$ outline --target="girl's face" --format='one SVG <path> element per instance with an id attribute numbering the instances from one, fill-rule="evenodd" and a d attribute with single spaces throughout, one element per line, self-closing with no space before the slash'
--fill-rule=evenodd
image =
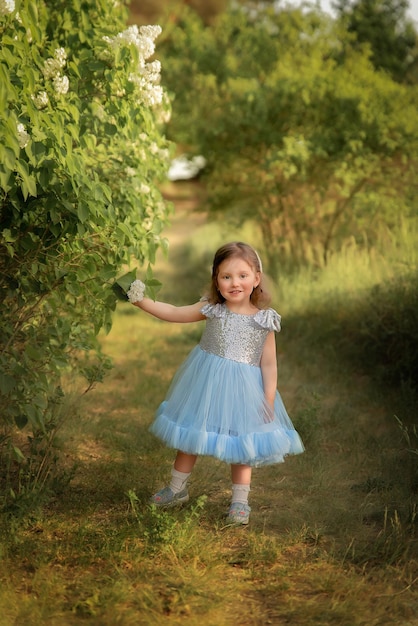
<path id="1" fill-rule="evenodd" d="M 257 287 L 260 281 L 260 273 L 255 271 L 246 261 L 238 257 L 233 257 L 223 261 L 219 266 L 217 278 L 217 286 L 219 291 L 225 300 L 229 303 L 238 305 L 249 304 L 250 298 L 254 288 Z"/>

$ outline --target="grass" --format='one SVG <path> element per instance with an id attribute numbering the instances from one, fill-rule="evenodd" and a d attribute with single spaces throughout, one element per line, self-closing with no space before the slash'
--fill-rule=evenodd
<path id="1" fill-rule="evenodd" d="M 293 332 L 288 298 L 283 334 L 279 338 L 279 388 L 289 411 L 306 444 L 306 453 L 281 465 L 255 470 L 251 494 L 252 515 L 249 528 L 225 528 L 224 516 L 229 500 L 229 467 L 208 457 L 199 459 L 190 484 L 191 500 L 183 509 L 163 512 L 148 505 L 149 496 L 167 480 L 174 454 L 147 432 L 158 403 L 163 399 L 174 371 L 199 339 L 200 325 L 165 325 L 124 304 L 119 305 L 111 334 L 102 338 L 103 350 L 113 358 L 114 366 L 103 383 L 75 402 L 60 434 L 62 454 L 61 470 L 68 480 L 48 503 L 13 525 L 0 522 L 0 622 L 2 626 L 151 626 L 155 625 L 262 626 L 267 624 L 305 626 L 418 626 L 418 554 L 415 535 L 415 507 L 402 480 L 407 442 L 394 417 L 397 396 L 383 395 L 368 378 L 332 356 L 331 350 L 312 349 L 308 332 Z M 160 258 L 157 272 L 166 284 L 161 295 L 187 299 L 179 287 L 185 283 L 193 294 L 201 288 L 186 262 L 195 255 L 201 241 L 205 241 L 203 266 L 207 261 L 209 235 L 215 226 L 196 222 L 192 242 L 184 246 L 181 213 L 173 225 L 172 265 Z M 169 280 L 174 266 L 181 280 Z M 233 232 L 217 233 L 216 237 L 232 238 Z"/>

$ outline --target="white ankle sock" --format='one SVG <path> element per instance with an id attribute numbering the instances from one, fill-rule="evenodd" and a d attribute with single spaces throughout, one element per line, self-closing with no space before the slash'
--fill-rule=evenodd
<path id="1" fill-rule="evenodd" d="M 173 467 L 171 473 L 172 478 L 169 486 L 172 491 L 176 494 L 182 491 L 186 487 L 188 478 L 192 472 L 186 473 L 178 471 Z"/>
<path id="2" fill-rule="evenodd" d="M 250 490 L 250 485 L 244 484 L 232 484 L 232 503 L 236 503 L 248 504 L 248 498 Z"/>

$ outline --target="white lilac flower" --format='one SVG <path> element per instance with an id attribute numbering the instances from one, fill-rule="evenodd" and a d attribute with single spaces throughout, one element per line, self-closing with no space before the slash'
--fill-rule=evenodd
<path id="1" fill-rule="evenodd" d="M 49 99 L 47 94 L 44 90 L 36 95 L 33 95 L 32 93 L 31 97 L 35 105 L 38 109 L 42 109 L 46 107 L 48 105 Z"/>
<path id="2" fill-rule="evenodd" d="M 46 59 L 44 63 L 44 67 L 43 71 L 45 78 L 54 78 L 60 74 L 61 69 L 65 66 L 67 57 L 66 53 L 64 48 L 57 48 L 54 52 L 54 58 L 50 57 Z"/>
<path id="3" fill-rule="evenodd" d="M 69 88 L 69 80 L 67 76 L 63 75 L 64 76 L 58 75 L 54 77 L 53 82 L 54 87 L 55 91 L 58 95 L 64 95 L 68 92 Z"/>
<path id="4" fill-rule="evenodd" d="M 54 78 L 58 75 L 60 74 L 61 67 L 58 60 L 50 57 L 45 60 L 44 64 L 43 73 L 46 79 Z"/>
<path id="5" fill-rule="evenodd" d="M 127 295 L 129 302 L 133 303 L 141 301 L 143 300 L 145 289 L 145 284 L 139 280 L 135 280 L 130 286 L 129 291 L 128 289 Z"/>
<path id="6" fill-rule="evenodd" d="M 167 124 L 170 122 L 171 118 L 171 110 L 167 109 L 161 109 L 158 114 L 158 115 L 157 119 L 160 124 Z"/>
<path id="7" fill-rule="evenodd" d="M 135 45 L 138 49 L 143 59 L 147 59 L 154 53 L 155 49 L 154 40 L 161 34 L 162 30 L 160 26 L 141 26 L 139 30 L 137 25 L 132 25 L 115 37 L 111 38 L 107 36 L 103 38 L 108 44 L 115 48 L 124 45 Z"/>
<path id="8" fill-rule="evenodd" d="M 135 85 L 137 93 L 137 101 L 142 104 L 151 107 L 161 104 L 163 97 L 163 91 L 161 87 L 157 85 L 160 79 L 161 65 L 159 61 L 153 61 L 146 64 L 146 59 L 153 55 L 155 51 L 154 39 L 161 34 L 162 30 L 160 26 L 141 26 L 138 30 L 138 26 L 133 25 L 113 38 L 107 37 L 102 38 L 113 48 L 132 45 L 137 48 L 139 55 L 137 66 L 134 71 L 129 74 L 128 80 Z"/>
<path id="9" fill-rule="evenodd" d="M 61 48 L 57 48 L 54 52 L 54 58 L 56 59 L 59 64 L 61 68 L 65 67 L 67 59 L 67 55 L 64 48 L 60 47 Z"/>
<path id="10" fill-rule="evenodd" d="M 18 123 L 17 126 L 18 142 L 21 149 L 25 148 L 29 142 L 30 138 L 30 136 L 27 132 L 25 127 L 22 123 Z"/>
<path id="11" fill-rule="evenodd" d="M 131 167 L 126 167 L 125 171 L 128 176 L 132 177 L 136 175 L 137 173 L 135 169 Z"/>
<path id="12" fill-rule="evenodd" d="M 158 153 L 161 159 L 167 161 L 170 157 L 170 151 L 166 148 L 162 148 L 164 149 L 160 149 Z"/>
<path id="13" fill-rule="evenodd" d="M 12 13 L 15 9 L 15 4 L 14 0 L 0 0 L 0 15 L 6 15 Z"/>
<path id="14" fill-rule="evenodd" d="M 145 64 L 142 71 L 143 76 L 145 77 L 147 81 L 154 83 L 158 82 L 160 79 L 161 69 L 161 65 L 160 61 L 156 60 L 155 61 Z"/>
<path id="15" fill-rule="evenodd" d="M 162 103 L 163 97 L 163 88 L 157 85 L 148 86 L 148 87 L 144 92 L 142 96 L 142 100 L 144 104 L 150 107 L 154 107 Z"/>
<path id="16" fill-rule="evenodd" d="M 147 184 L 143 183 L 141 183 L 140 190 L 141 193 L 145 194 L 149 194 L 151 190 L 149 186 Z"/>
<path id="17" fill-rule="evenodd" d="M 142 35 L 153 40 L 155 40 L 162 32 L 162 28 L 158 25 L 144 25 L 139 28 L 141 35 Z"/>

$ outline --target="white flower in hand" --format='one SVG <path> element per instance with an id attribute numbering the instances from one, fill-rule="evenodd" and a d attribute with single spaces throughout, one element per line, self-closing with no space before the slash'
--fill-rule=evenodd
<path id="1" fill-rule="evenodd" d="M 141 280 L 136 280 L 131 284 L 127 294 L 127 296 L 130 303 L 134 304 L 135 302 L 139 302 L 143 300 L 145 289 L 145 285 Z"/>

